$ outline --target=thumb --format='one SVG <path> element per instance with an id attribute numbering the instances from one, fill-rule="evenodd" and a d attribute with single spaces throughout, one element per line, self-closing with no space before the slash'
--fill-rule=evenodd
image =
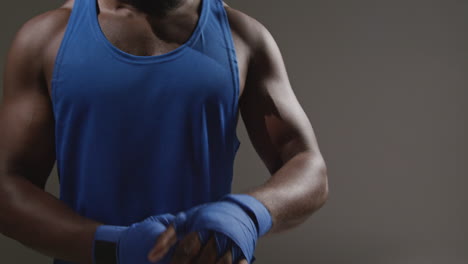
<path id="1" fill-rule="evenodd" d="M 208 205 L 206 204 L 202 204 L 191 208 L 186 211 L 182 211 L 176 214 L 176 215 L 172 223 L 176 231 L 177 236 L 178 240 L 182 239 L 191 232 L 192 224 L 195 216 L 196 218 L 196 213 L 202 208 Z M 199 234 L 200 239 L 203 243 L 204 238 L 208 235 L 204 233 L 200 233 L 202 234 Z M 208 240 L 207 238 L 206 241 Z"/>
<path id="2" fill-rule="evenodd" d="M 173 226 L 176 232 L 177 239 L 180 240 L 184 238 L 189 232 L 188 227 L 188 218 L 186 213 L 184 212 L 179 212 L 175 217 L 175 218 L 172 223 Z"/>
<path id="3" fill-rule="evenodd" d="M 168 213 L 164 214 L 162 214 L 150 217 L 148 220 L 155 221 L 155 222 L 159 222 L 165 226 L 166 227 L 167 227 L 174 221 L 176 217 L 172 214 Z"/>

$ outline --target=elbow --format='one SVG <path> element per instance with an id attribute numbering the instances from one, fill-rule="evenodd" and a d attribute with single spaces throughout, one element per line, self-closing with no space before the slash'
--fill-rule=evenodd
<path id="1" fill-rule="evenodd" d="M 324 161 L 320 162 L 322 163 L 319 167 L 318 171 L 319 171 L 318 175 L 319 181 L 317 190 L 318 196 L 317 201 L 318 205 L 317 209 L 323 207 L 327 201 L 329 196 L 329 192 L 328 175 L 327 167 Z"/>
<path id="2" fill-rule="evenodd" d="M 5 189 L 5 185 L 3 180 L 2 182 L 0 179 L 0 234 L 7 235 L 5 231 L 9 229 L 8 228 L 6 228 L 4 221 L 5 222 L 3 218 L 7 215 L 8 215 L 8 206 L 7 206 L 9 199 L 8 195 Z"/>
<path id="3" fill-rule="evenodd" d="M 311 177 L 312 181 L 312 185 L 309 190 L 309 196 L 308 209 L 309 215 L 311 215 L 318 210 L 323 207 L 328 200 L 329 196 L 329 192 L 328 175 L 327 167 L 322 157 L 316 158 L 313 162 L 313 172 Z"/>
<path id="4" fill-rule="evenodd" d="M 11 231 L 15 229 L 15 225 L 17 221 L 13 216 L 13 210 L 14 212 L 13 204 L 13 200 L 15 196 L 15 191 L 11 183 L 8 182 L 3 175 L 0 178 L 0 233 L 8 237 L 11 237 Z"/>

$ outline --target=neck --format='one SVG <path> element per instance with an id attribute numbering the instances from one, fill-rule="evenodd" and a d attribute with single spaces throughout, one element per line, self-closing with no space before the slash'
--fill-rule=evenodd
<path id="1" fill-rule="evenodd" d="M 163 16 L 183 5 L 185 3 L 190 1 L 188 0 L 112 0 L 119 6 L 129 6 L 136 9 L 141 12 L 149 14 L 160 15 L 158 16 Z"/>

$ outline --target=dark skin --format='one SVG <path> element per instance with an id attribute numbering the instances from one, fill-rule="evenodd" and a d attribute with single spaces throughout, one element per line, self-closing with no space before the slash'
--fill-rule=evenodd
<path id="1" fill-rule="evenodd" d="M 25 23 L 16 34 L 9 50 L 4 73 L 3 96 L 0 113 L 0 232 L 9 237 L 46 255 L 81 264 L 92 264 L 92 245 L 95 229 L 102 223 L 80 216 L 55 197 L 44 190 L 45 184 L 51 172 L 56 158 L 55 151 L 54 119 L 51 103 L 51 81 L 54 62 L 74 2 L 69 0 L 61 7 L 36 16 Z M 239 66 L 240 82 L 239 109 L 251 143 L 269 171 L 272 175 L 265 183 L 244 192 L 255 197 L 263 203 L 272 214 L 273 226 L 266 236 L 290 229 L 302 223 L 323 205 L 327 199 L 328 189 L 326 168 L 311 125 L 292 90 L 278 46 L 266 28 L 256 20 L 235 9 L 225 5 L 232 31 Z M 99 21 L 103 31 L 110 42 L 123 51 L 139 56 L 158 55 L 169 52 L 184 43 L 189 37 L 196 24 L 199 14 L 200 0 L 181 0 L 163 12 L 150 13 L 130 0 L 99 0 Z M 201 246 L 196 233 L 185 236 L 176 250 L 173 263 L 230 263 L 230 250 L 217 260 L 212 237 L 206 246 Z M 149 260 L 157 261 L 175 242 L 174 228 L 170 227 L 159 237 L 154 249 L 160 254 L 149 253 Z M 248 263 L 244 260 L 238 263 Z"/>

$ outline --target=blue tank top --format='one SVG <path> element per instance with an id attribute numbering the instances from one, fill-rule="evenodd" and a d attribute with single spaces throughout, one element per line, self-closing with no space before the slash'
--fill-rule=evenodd
<path id="1" fill-rule="evenodd" d="M 231 192 L 234 159 L 240 144 L 236 131 L 238 116 L 239 81 L 237 60 L 226 12 L 221 0 L 202 0 L 199 20 L 188 41 L 174 50 L 158 56 L 138 56 L 121 51 L 104 36 L 98 21 L 98 9 L 96 0 L 75 0 L 65 33 L 56 58 L 52 82 L 52 99 L 55 122 L 57 166 L 60 185 L 60 199 L 81 215 L 111 225 L 129 225 L 150 216 L 165 213 L 176 213 L 202 203 L 214 201 Z M 66 263 L 55 258 L 54 264 Z"/>

